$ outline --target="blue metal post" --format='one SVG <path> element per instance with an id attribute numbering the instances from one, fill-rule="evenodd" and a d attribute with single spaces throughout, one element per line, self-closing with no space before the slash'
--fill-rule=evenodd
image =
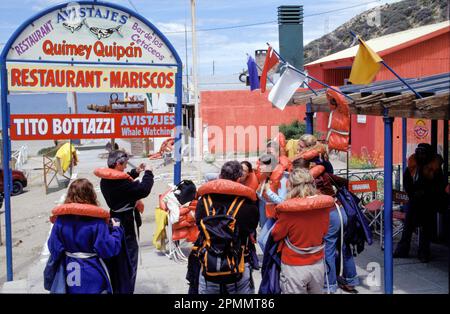
<path id="1" fill-rule="evenodd" d="M 402 172 L 403 174 L 407 166 L 407 118 L 402 118 Z"/>
<path id="2" fill-rule="evenodd" d="M 306 122 L 306 134 L 313 134 L 313 120 L 314 112 L 313 112 L 311 107 L 311 103 L 307 103 L 306 106 L 306 114 L 305 118 Z"/>
<path id="3" fill-rule="evenodd" d="M 10 119 L 9 110 L 9 106 L 7 98 L 7 72 L 5 59 L 1 59 L 1 64 L 1 101 L 2 123 L 2 130 L 3 152 L 2 156 L 3 174 L 4 196 L 5 220 L 6 255 L 7 277 L 7 281 L 12 281 L 13 279 L 12 243 L 11 208 L 10 196 L 12 187 L 12 178 L 11 176 L 12 172 L 10 168 L 11 149 L 9 133 Z"/>
<path id="4" fill-rule="evenodd" d="M 393 294 L 393 248 L 392 225 L 393 221 L 392 214 L 392 194 L 393 184 L 392 180 L 393 168 L 393 124 L 394 118 L 385 116 L 383 119 L 384 121 L 384 245 L 384 282 L 385 286 L 384 289 L 386 294 Z"/>
<path id="5" fill-rule="evenodd" d="M 181 162 L 182 158 L 181 154 L 182 144 L 182 87 L 182 66 L 181 64 L 177 66 L 176 82 L 175 89 L 175 95 L 177 100 L 175 110 L 175 126 L 176 124 L 175 133 L 176 131 L 175 137 L 175 141 L 174 150 L 175 154 L 174 177 L 174 184 L 178 184 L 181 180 Z M 195 130 L 195 133 L 198 134 L 199 130 Z"/>

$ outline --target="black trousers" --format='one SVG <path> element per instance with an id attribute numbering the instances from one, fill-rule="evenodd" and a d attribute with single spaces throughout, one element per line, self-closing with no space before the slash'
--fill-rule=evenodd
<path id="1" fill-rule="evenodd" d="M 125 237 L 127 248 L 128 256 L 129 256 L 132 269 L 132 273 L 131 280 L 132 291 L 134 292 L 136 279 L 138 265 L 139 253 L 139 249 L 137 237 L 133 234 L 129 235 L 126 235 Z"/>
<path id="2" fill-rule="evenodd" d="M 434 224 L 436 217 L 436 212 L 431 204 L 425 204 L 422 202 L 418 202 L 410 201 L 408 204 L 408 210 L 406 214 L 404 226 L 401 239 L 397 247 L 397 252 L 403 254 L 408 254 L 410 250 L 410 246 L 412 235 L 416 228 L 420 227 L 419 248 L 418 256 L 424 256 L 429 257 L 430 253 L 430 246 Z"/>

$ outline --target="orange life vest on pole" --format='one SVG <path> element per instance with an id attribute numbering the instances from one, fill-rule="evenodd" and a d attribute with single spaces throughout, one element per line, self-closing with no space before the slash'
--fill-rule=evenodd
<path id="1" fill-rule="evenodd" d="M 328 150 L 347 151 L 349 142 L 350 130 L 350 113 L 348 104 L 344 96 L 331 89 L 327 89 L 326 95 L 330 106 L 331 110 L 328 123 L 328 135 L 327 133 Z M 332 104 L 331 101 L 333 98 L 337 105 Z M 333 88 L 338 89 L 337 86 Z"/>

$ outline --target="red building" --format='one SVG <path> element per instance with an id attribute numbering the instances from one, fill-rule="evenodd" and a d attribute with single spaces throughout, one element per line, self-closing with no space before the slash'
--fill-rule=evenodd
<path id="1" fill-rule="evenodd" d="M 305 106 L 288 106 L 282 111 L 275 107 L 267 100 L 268 92 L 261 94 L 259 90 L 252 91 L 246 90 L 210 91 L 201 92 L 201 112 L 202 124 L 208 128 L 208 148 L 211 153 L 229 153 L 236 152 L 240 153 L 247 152 L 254 153 L 258 151 L 264 150 L 266 141 L 274 136 L 274 131 L 281 124 L 287 124 L 297 119 L 303 121 L 305 114 Z"/>
<path id="2" fill-rule="evenodd" d="M 413 78 L 448 72 L 450 72 L 450 23 L 448 21 L 440 23 L 424 26 L 368 40 L 367 44 L 383 58 L 385 62 L 393 68 L 402 78 Z M 372 158 L 376 159 L 379 165 L 382 163 L 383 149 L 383 118 L 371 116 L 352 116 L 352 156 L 359 156 L 367 154 Z M 310 75 L 328 84 L 336 86 L 344 85 L 350 74 L 350 69 L 359 46 L 355 46 L 304 65 Z M 408 155 L 412 153 L 418 142 L 430 142 L 431 125 L 430 121 L 417 119 L 408 119 Z M 401 163 L 401 119 L 396 119 L 394 126 L 394 163 Z M 316 129 L 321 132 L 326 132 L 328 117 L 327 113 L 317 113 L 316 120 Z M 394 75 L 382 66 L 374 81 L 395 79 Z M 442 122 L 439 122 L 438 133 L 438 142 L 442 144 Z M 311 83 L 312 87 L 321 88 L 317 83 Z"/>

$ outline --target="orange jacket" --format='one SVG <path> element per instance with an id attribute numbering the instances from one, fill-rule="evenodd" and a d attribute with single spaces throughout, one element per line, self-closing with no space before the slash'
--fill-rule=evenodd
<path id="1" fill-rule="evenodd" d="M 254 172 L 250 172 L 252 173 L 249 173 L 247 178 L 244 182 L 240 182 L 244 185 L 251 188 L 256 191 L 257 190 L 259 185 L 259 181 L 255 173 Z"/>
<path id="2" fill-rule="evenodd" d="M 350 127 L 350 120 L 349 107 L 345 97 L 331 89 L 327 89 L 327 98 L 330 102 L 332 98 L 337 102 L 337 106 L 330 103 L 331 111 L 329 118 L 328 127 L 328 133 L 327 137 L 328 145 L 328 150 L 347 151 L 348 147 Z M 333 88 L 338 89 L 337 86 Z"/>
<path id="3" fill-rule="evenodd" d="M 199 232 L 195 222 L 195 212 L 196 208 L 197 200 L 194 200 L 190 202 L 188 207 L 180 207 L 180 216 L 178 222 L 172 225 L 172 240 L 176 241 L 184 239 L 189 242 L 195 242 L 198 236 Z M 168 212 L 168 208 L 163 200 L 166 195 L 171 192 L 171 188 L 169 190 L 160 195 L 159 196 L 159 207 L 164 210 Z"/>
<path id="4" fill-rule="evenodd" d="M 306 248 L 319 246 L 323 244 L 323 237 L 327 234 L 329 223 L 329 212 L 335 203 L 333 197 L 322 195 L 318 195 L 311 197 L 290 199 L 276 206 L 277 221 L 272 231 L 272 235 L 275 242 L 279 242 L 278 250 L 281 251 L 281 259 L 284 264 L 295 266 L 310 265 L 316 263 L 324 257 L 324 251 L 323 249 L 316 253 L 308 254 L 299 254 L 289 248 L 284 241 L 287 237 L 291 243 L 298 248 Z"/>

